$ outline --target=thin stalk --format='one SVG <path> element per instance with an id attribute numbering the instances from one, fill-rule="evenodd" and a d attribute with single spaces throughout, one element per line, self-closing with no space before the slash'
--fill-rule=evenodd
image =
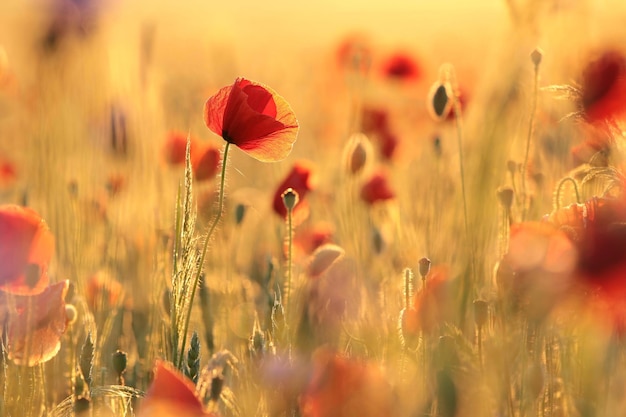
<path id="1" fill-rule="evenodd" d="M 291 303 L 292 268 L 293 258 L 292 254 L 293 246 L 293 210 L 290 208 L 288 208 L 287 224 L 288 228 L 288 260 L 287 281 L 287 285 L 285 289 L 285 294 L 287 311 L 285 313 L 287 320 L 291 311 L 290 305 Z"/>
<path id="2" fill-rule="evenodd" d="M 198 263 L 198 268 L 191 291 L 187 313 L 184 319 L 184 330 L 182 334 L 183 339 L 181 345 L 178 363 L 178 369 L 182 369 L 185 347 L 193 302 L 198 285 L 202 272 L 204 262 L 210 239 L 214 231 L 222 216 L 224 201 L 224 196 L 226 169 L 228 156 L 228 152 L 230 147 L 230 142 L 226 142 L 224 148 L 222 164 L 218 203 L 218 210 L 214 219 L 210 226 L 206 235 L 200 257 Z"/>
<path id="3" fill-rule="evenodd" d="M 522 167 L 523 171 L 521 174 L 523 200 L 522 217 L 522 221 L 525 221 L 528 208 L 528 195 L 526 185 L 526 170 L 528 164 L 531 140 L 534 132 L 535 116 L 537 106 L 539 71 L 539 66 L 537 63 L 534 67 L 534 81 L 531 111 L 528 129 L 525 152 L 524 162 Z"/>
<path id="4" fill-rule="evenodd" d="M 581 203 L 581 199 L 579 191 L 577 182 L 571 177 L 564 177 L 559 183 L 555 195 L 555 199 L 553 204 L 555 210 L 559 210 L 561 203 L 561 194 L 563 186 L 567 182 L 571 182 L 573 186 L 576 197 L 576 201 L 579 205 Z"/>

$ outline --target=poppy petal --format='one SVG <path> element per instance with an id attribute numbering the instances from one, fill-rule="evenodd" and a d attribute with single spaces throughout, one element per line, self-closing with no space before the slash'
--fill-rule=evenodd
<path id="1" fill-rule="evenodd" d="M 9 359 L 13 360 L 16 364 L 24 364 L 28 366 L 34 366 L 52 359 L 60 350 L 61 338 L 66 329 L 67 321 L 64 299 L 69 287 L 69 281 L 62 281 L 48 287 L 39 294 L 28 296 L 15 296 L 14 302 L 15 310 L 9 314 L 7 351 Z"/>

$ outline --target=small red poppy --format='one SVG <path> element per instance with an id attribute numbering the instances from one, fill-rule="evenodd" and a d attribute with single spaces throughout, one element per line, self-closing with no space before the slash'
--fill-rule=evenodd
<path id="1" fill-rule="evenodd" d="M 383 65 L 383 73 L 387 78 L 405 81 L 412 81 L 418 79 L 422 75 L 422 71 L 416 60 L 406 53 L 395 53 L 389 57 Z"/>
<path id="2" fill-rule="evenodd" d="M 360 195 L 362 200 L 368 204 L 371 205 L 378 202 L 389 200 L 395 198 L 395 193 L 390 186 L 386 173 L 383 170 L 376 173 L 362 186 Z"/>
<path id="3" fill-rule="evenodd" d="M 379 145 L 378 143 L 380 153 L 382 157 L 386 160 L 391 160 L 395 154 L 399 141 L 397 136 L 389 130 L 385 130 L 380 132 L 374 137 L 378 139 Z"/>
<path id="4" fill-rule="evenodd" d="M 379 108 L 374 108 L 366 107 L 362 109 L 361 120 L 361 128 L 362 132 L 366 134 L 375 133 L 387 130 L 389 126 L 389 115 L 387 111 Z"/>
<path id="5" fill-rule="evenodd" d="M 7 351 L 8 357 L 17 364 L 24 364 L 28 366 L 34 366 L 52 359 L 60 349 L 61 337 L 65 331 L 67 324 L 67 319 L 64 299 L 69 287 L 69 281 L 63 281 L 49 286 L 42 292 L 38 294 L 27 296 L 14 295 L 9 305 L 15 306 L 15 310 L 10 309 L 8 316 Z"/>
<path id="6" fill-rule="evenodd" d="M 174 131 L 169 133 L 164 144 L 163 152 L 166 162 L 172 165 L 184 164 L 185 160 L 188 135 L 184 133 Z M 190 138 L 192 150 L 196 141 L 194 138 Z"/>
<path id="7" fill-rule="evenodd" d="M 296 217 L 300 216 L 299 212 L 303 213 L 308 206 L 305 199 L 306 195 L 314 189 L 314 178 L 312 165 L 308 162 L 304 161 L 297 161 L 294 165 L 283 181 L 279 185 L 276 189 L 273 199 L 273 209 L 283 220 L 287 215 L 287 210 L 283 202 L 282 195 L 287 188 L 291 188 L 299 195 L 299 201 L 295 206 L 292 214 Z"/>
<path id="8" fill-rule="evenodd" d="M 9 161 L 5 160 L 0 160 L 0 188 L 7 187 L 14 183 L 17 177 L 17 171 L 14 164 Z"/>
<path id="9" fill-rule="evenodd" d="M 413 297 L 413 305 L 404 312 L 402 332 L 403 330 L 404 337 L 409 337 L 414 338 L 419 335 L 421 331 L 428 333 L 432 332 L 445 322 L 453 319 L 452 309 L 449 307 L 452 305 L 451 284 L 449 269 L 444 266 L 433 266 L 430 271 L 426 279 L 426 288 L 421 288 L 422 283 L 417 284 L 420 288 Z"/>
<path id="10" fill-rule="evenodd" d="M 107 311 L 119 305 L 123 294 L 123 288 L 120 282 L 116 280 L 113 276 L 104 270 L 100 270 L 94 274 L 88 279 L 86 288 L 85 289 L 86 300 L 92 311 Z"/>
<path id="11" fill-rule="evenodd" d="M 361 360 L 340 356 L 325 348 L 320 348 L 313 353 L 312 375 L 308 386 L 300 399 L 300 410 L 303 417 L 347 417 L 351 416 L 372 417 L 390 416 L 394 414 L 393 410 L 394 398 L 391 387 L 382 371 L 375 365 Z"/>
<path id="12" fill-rule="evenodd" d="M 154 379 L 143 400 L 138 410 L 138 417 L 163 417 L 176 415 L 182 417 L 204 417 L 215 416 L 215 414 L 206 412 L 200 400 L 195 393 L 195 387 L 193 383 L 184 376 L 170 364 L 159 360 L 156 363 L 154 374 Z"/>
<path id="13" fill-rule="evenodd" d="M 54 240 L 52 235 L 43 219 L 33 209 L 12 205 L 0 206 L 0 289 L 17 294 L 34 294 L 43 291 L 48 282 L 47 270 L 54 248 Z"/>
<path id="14" fill-rule="evenodd" d="M 220 169 L 221 163 L 220 165 L 221 159 L 220 150 L 209 144 L 194 143 L 191 148 L 191 160 L 194 178 L 199 181 L 209 180 L 216 176 Z"/>
<path id="15" fill-rule="evenodd" d="M 581 86 L 581 104 L 585 119 L 592 123 L 610 120 L 622 116 L 626 111 L 626 58 L 622 52 L 614 50 L 609 50 L 604 52 L 595 60 L 589 63 L 583 71 Z"/>
<path id="16" fill-rule="evenodd" d="M 241 78 L 237 78 L 233 85 L 221 89 L 205 103 L 204 112 L 204 121 L 208 128 L 228 142 L 235 145 L 254 158 L 264 162 L 270 162 L 282 160 L 288 156 L 296 140 L 299 127 L 296 117 L 286 100 L 269 88 L 256 82 Z"/>

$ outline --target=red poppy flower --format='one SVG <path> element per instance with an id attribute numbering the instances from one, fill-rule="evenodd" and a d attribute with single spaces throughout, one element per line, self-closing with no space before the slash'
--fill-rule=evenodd
<path id="1" fill-rule="evenodd" d="M 522 309 L 526 314 L 538 319 L 544 317 L 569 290 L 572 285 L 572 275 L 575 269 L 577 260 L 577 250 L 568 238 L 566 234 L 549 224 L 536 222 L 527 222 L 513 225 L 511 228 L 508 252 L 500 262 L 496 276 L 498 286 L 503 295 L 507 298 L 511 306 Z"/>
<path id="2" fill-rule="evenodd" d="M 626 246 L 626 196 L 597 198 L 596 197 L 582 204 L 574 204 L 556 211 L 548 219 L 558 226 L 567 234 L 578 251 L 578 261 L 576 265 L 576 276 L 580 285 L 596 297 L 593 301 L 598 302 L 613 322 L 614 328 L 622 333 L 626 330 Z"/>
<path id="3" fill-rule="evenodd" d="M 32 294 L 41 292 L 47 286 L 48 280 L 47 269 L 52 256 L 54 245 L 53 237 L 43 219 L 33 209 L 12 205 L 0 206 L 0 289 L 17 294 Z"/>
<path id="4" fill-rule="evenodd" d="M 185 160 L 188 135 L 184 133 L 174 131 L 169 133 L 164 144 L 163 152 L 166 162 L 172 165 L 184 164 Z M 193 137 L 190 139 L 192 150 L 196 141 Z"/>
<path id="5" fill-rule="evenodd" d="M 320 348 L 313 354 L 312 375 L 308 386 L 300 399 L 300 409 L 303 417 L 377 417 L 394 415 L 394 400 L 392 390 L 385 376 L 377 366 L 360 360 L 340 356 L 325 348 Z"/>
<path id="6" fill-rule="evenodd" d="M 388 129 L 380 132 L 374 137 L 378 139 L 379 145 L 379 150 L 382 157 L 386 160 L 391 160 L 393 157 L 397 148 L 399 141 L 396 135 Z"/>
<path id="7" fill-rule="evenodd" d="M 88 279 L 86 288 L 85 289 L 87 303 L 93 311 L 99 310 L 107 311 L 115 307 L 120 303 L 123 292 L 123 287 L 115 278 L 105 271 L 98 271 Z"/>
<path id="8" fill-rule="evenodd" d="M 311 227 L 301 227 L 296 230 L 293 243 L 302 253 L 308 255 L 325 243 L 332 243 L 333 239 L 334 229 L 331 224 L 323 223 L 318 223 Z"/>
<path id="9" fill-rule="evenodd" d="M 389 126 L 389 115 L 386 110 L 374 108 L 364 107 L 362 111 L 361 120 L 361 129 L 363 133 L 367 134 L 379 132 L 387 130 Z"/>
<path id="10" fill-rule="evenodd" d="M 410 81 L 418 79 L 422 75 L 422 71 L 419 65 L 412 57 L 405 53 L 396 53 L 391 55 L 383 65 L 383 73 L 387 78 L 405 81 Z"/>
<path id="11" fill-rule="evenodd" d="M 172 416 L 185 417 L 207 417 L 212 416 L 217 417 L 215 414 L 206 412 L 200 400 L 195 394 L 195 387 L 193 383 L 184 376 L 170 364 L 162 361 L 157 361 L 153 381 L 138 409 L 137 417 L 168 417 Z"/>
<path id="12" fill-rule="evenodd" d="M 2 301 L 6 302 L 8 297 L 12 298 L 6 305 L 11 306 L 8 311 L 7 356 L 17 364 L 24 364 L 28 366 L 34 366 L 52 359 L 60 349 L 61 337 L 65 331 L 67 323 L 67 319 L 64 299 L 69 287 L 69 281 L 63 281 L 49 286 L 41 293 L 34 295 L 26 296 L 2 294 L 4 299 Z"/>
<path id="13" fill-rule="evenodd" d="M 368 71 L 371 64 L 372 58 L 371 48 L 367 37 L 359 34 L 356 34 L 349 37 L 342 42 L 337 50 L 337 60 L 340 67 L 351 71 L 365 75 Z"/>
<path id="14" fill-rule="evenodd" d="M 414 296 L 412 301 L 413 305 L 404 312 L 402 327 L 404 338 L 409 337 L 414 338 L 419 335 L 420 331 L 427 333 L 431 333 L 446 321 L 450 321 L 454 318 L 450 307 L 453 303 L 451 293 L 451 283 L 449 269 L 444 266 L 433 266 L 430 271 L 426 279 L 426 287 L 424 290 L 421 283 L 415 284 L 421 288 Z"/>
<path id="15" fill-rule="evenodd" d="M 287 215 L 287 210 L 283 202 L 282 195 L 286 189 L 291 188 L 296 191 L 299 197 L 299 201 L 295 206 L 293 210 L 294 217 L 306 217 L 306 213 L 308 205 L 305 199 L 306 195 L 314 189 L 314 179 L 312 166 L 309 162 L 299 161 L 294 164 L 292 169 L 276 189 L 273 200 L 273 209 L 283 220 Z"/>
<path id="16" fill-rule="evenodd" d="M 208 128 L 228 142 L 235 145 L 254 158 L 264 162 L 269 162 L 282 160 L 288 156 L 296 140 L 299 127 L 296 117 L 286 100 L 269 88 L 258 83 L 242 78 L 237 78 L 233 85 L 221 89 L 205 103 L 204 112 L 204 121 Z"/>
<path id="17" fill-rule="evenodd" d="M 602 53 L 600 57 L 589 63 L 583 71 L 581 87 L 581 104 L 585 119 L 593 123 L 614 119 L 626 113 L 626 58 L 621 51 L 609 50 Z"/>
<path id="18" fill-rule="evenodd" d="M 209 144 L 204 145 L 199 143 L 196 143 L 192 145 L 190 152 L 191 154 L 191 160 L 194 178 L 199 181 L 209 180 L 216 176 L 220 169 L 221 163 L 220 165 L 221 159 L 220 150 Z"/>
<path id="19" fill-rule="evenodd" d="M 391 188 L 388 181 L 387 176 L 383 170 L 376 173 L 362 186 L 360 195 L 362 200 L 368 204 L 371 205 L 378 202 L 389 200 L 395 198 L 395 193 Z"/>
<path id="20" fill-rule="evenodd" d="M 6 160 L 0 160 L 0 188 L 7 187 L 14 183 L 17 177 L 17 172 L 14 164 Z"/>

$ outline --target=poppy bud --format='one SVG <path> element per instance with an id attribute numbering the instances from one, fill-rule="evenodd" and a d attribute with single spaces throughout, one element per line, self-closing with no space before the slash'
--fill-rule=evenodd
<path id="1" fill-rule="evenodd" d="M 542 60 L 543 55 L 543 51 L 539 48 L 535 48 L 530 55 L 532 61 L 535 67 L 539 66 Z"/>
<path id="2" fill-rule="evenodd" d="M 422 258 L 418 261 L 420 277 L 421 276 L 424 280 L 430 271 L 431 263 L 430 259 L 429 259 L 425 257 L 423 258 Z"/>
<path id="3" fill-rule="evenodd" d="M 117 375 L 120 376 L 126 371 L 127 361 L 127 355 L 125 351 L 118 350 L 112 354 L 112 360 L 113 368 Z"/>
<path id="4" fill-rule="evenodd" d="M 235 219 L 236 225 L 240 225 L 242 222 L 244 218 L 246 210 L 246 206 L 243 204 L 237 204 L 235 208 Z"/>
<path id="5" fill-rule="evenodd" d="M 452 95 L 448 87 L 445 83 L 438 81 L 430 89 L 427 102 L 427 106 L 432 116 L 436 121 L 440 121 L 446 118 L 451 110 L 453 103 L 451 99 Z"/>
<path id="6" fill-rule="evenodd" d="M 224 379 L 221 375 L 217 375 L 212 378 L 211 382 L 210 393 L 210 397 L 211 401 L 217 402 L 220 398 L 224 383 Z"/>
<path id="7" fill-rule="evenodd" d="M 71 325 L 75 323 L 77 319 L 77 314 L 78 316 L 77 310 L 75 306 L 71 304 L 66 304 L 65 307 L 65 312 L 67 320 L 68 325 Z"/>
<path id="8" fill-rule="evenodd" d="M 299 196 L 297 192 L 292 188 L 287 188 L 281 195 L 285 208 L 290 212 L 292 211 L 299 201 Z"/>
<path id="9" fill-rule="evenodd" d="M 345 148 L 344 157 L 348 171 L 354 175 L 359 173 L 364 167 L 367 161 L 370 146 L 369 141 L 366 135 L 362 133 L 356 133 L 351 136 Z"/>
<path id="10" fill-rule="evenodd" d="M 514 196 L 514 192 L 512 188 L 510 187 L 502 187 L 497 191 L 498 197 L 499 199 L 501 204 L 507 211 L 511 209 L 513 201 Z"/>
<path id="11" fill-rule="evenodd" d="M 89 398 L 83 397 L 79 397 L 74 403 L 74 412 L 76 416 L 84 416 L 89 415 L 89 411 L 91 407 L 91 402 Z"/>
<path id="12" fill-rule="evenodd" d="M 507 163 L 507 169 L 509 172 L 511 176 L 515 176 L 515 175 L 517 171 L 517 164 L 516 162 L 512 160 L 508 160 Z"/>
<path id="13" fill-rule="evenodd" d="M 474 316 L 475 322 L 477 327 L 481 328 L 487 323 L 488 317 L 488 303 L 483 300 L 476 300 L 473 302 L 474 312 Z"/>

